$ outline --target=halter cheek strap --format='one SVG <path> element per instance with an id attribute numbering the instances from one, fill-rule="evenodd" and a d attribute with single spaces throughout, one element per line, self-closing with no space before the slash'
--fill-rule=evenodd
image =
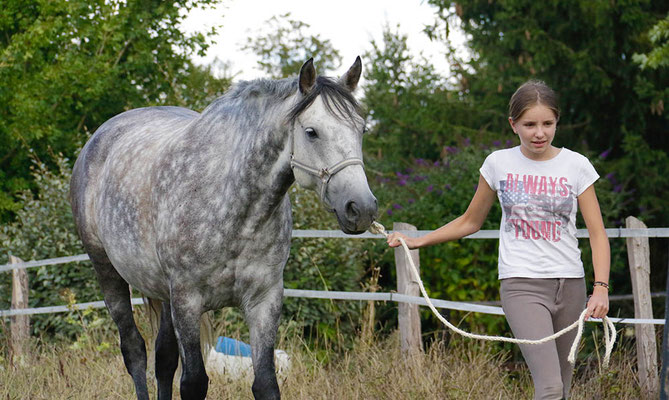
<path id="1" fill-rule="evenodd" d="M 320 169 L 313 168 L 294 159 L 294 154 L 291 154 L 291 160 L 290 165 L 292 169 L 298 168 L 308 173 L 317 177 L 321 180 L 321 185 L 319 195 L 324 206 L 329 212 L 334 212 L 334 208 L 331 206 L 326 197 L 327 188 L 331 178 L 338 172 L 349 166 L 356 165 L 360 165 L 364 167 L 364 164 L 362 160 L 358 158 L 348 158 L 340 161 L 329 167 Z"/>

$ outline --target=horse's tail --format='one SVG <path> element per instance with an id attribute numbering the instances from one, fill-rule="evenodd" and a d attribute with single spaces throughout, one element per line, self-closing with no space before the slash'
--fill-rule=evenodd
<path id="1" fill-rule="evenodd" d="M 214 347 L 216 339 L 214 326 L 212 321 L 211 312 L 206 312 L 201 316 L 200 323 L 200 344 L 203 360 L 206 365 L 210 350 Z M 152 335 L 153 337 L 157 336 L 159 328 L 162 308 L 162 301 L 155 299 L 143 297 L 147 312 Z"/>
<path id="2" fill-rule="evenodd" d="M 146 312 L 148 316 L 151 332 L 152 337 L 156 337 L 159 329 L 161 315 L 162 305 L 162 301 L 144 296 L 143 295 L 144 304 L 147 305 Z"/>
<path id="3" fill-rule="evenodd" d="M 209 354 L 209 353 L 216 343 L 216 336 L 214 326 L 212 319 L 213 312 L 206 312 L 201 316 L 200 323 L 200 345 L 204 363 L 206 366 Z"/>

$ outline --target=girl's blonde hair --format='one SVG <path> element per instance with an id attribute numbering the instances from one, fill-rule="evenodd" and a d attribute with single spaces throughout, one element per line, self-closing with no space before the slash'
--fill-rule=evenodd
<path id="1" fill-rule="evenodd" d="M 514 121 L 518 120 L 528 109 L 536 105 L 542 105 L 552 110 L 559 122 L 560 115 L 557 94 L 542 81 L 536 80 L 529 80 L 519 87 L 512 96 L 509 103 L 509 117 Z"/>

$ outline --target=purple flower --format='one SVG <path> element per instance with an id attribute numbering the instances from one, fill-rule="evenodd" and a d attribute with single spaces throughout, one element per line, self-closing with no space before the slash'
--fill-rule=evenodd
<path id="1" fill-rule="evenodd" d="M 611 148 L 610 148 L 606 150 L 599 155 L 600 158 L 605 159 L 607 158 L 611 151 Z"/>
<path id="2" fill-rule="evenodd" d="M 393 208 L 397 210 L 399 210 L 403 208 L 400 204 L 395 203 L 394 205 L 393 203 Z"/>
<path id="3" fill-rule="evenodd" d="M 452 154 L 456 154 L 458 151 L 457 147 L 447 146 L 446 145 L 445 149 L 447 153 Z"/>
<path id="4" fill-rule="evenodd" d="M 396 171 L 396 176 L 401 179 L 406 179 L 410 176 L 406 175 L 405 175 L 398 171 L 397 173 Z"/>
<path id="5" fill-rule="evenodd" d="M 618 183 L 617 179 L 615 177 L 615 173 L 613 172 L 611 172 L 604 177 L 613 185 L 617 185 Z"/>
<path id="6" fill-rule="evenodd" d="M 501 147 L 501 141 L 497 140 L 496 140 L 494 141 L 493 142 L 493 146 L 496 147 Z"/>
<path id="7" fill-rule="evenodd" d="M 419 158 L 415 160 L 415 164 L 419 165 L 420 166 L 426 166 L 428 164 L 425 159 Z"/>
<path id="8" fill-rule="evenodd" d="M 432 192 L 434 189 L 434 187 L 431 183 L 426 189 L 427 192 Z"/>
<path id="9" fill-rule="evenodd" d="M 409 198 L 408 201 L 409 204 L 413 204 L 415 201 L 415 199 L 413 198 Z"/>
<path id="10" fill-rule="evenodd" d="M 438 161 L 435 161 L 433 164 L 434 167 L 438 167 L 442 164 Z"/>
<path id="11" fill-rule="evenodd" d="M 392 216 L 392 211 L 393 210 L 389 209 L 386 211 L 386 213 L 388 216 Z"/>
<path id="12" fill-rule="evenodd" d="M 399 186 L 405 186 L 406 184 L 406 180 L 404 179 L 400 179 L 400 181 L 399 179 L 397 183 L 398 185 Z"/>
<path id="13" fill-rule="evenodd" d="M 425 180 L 428 178 L 425 176 L 418 175 L 414 176 L 413 180 L 416 182 L 420 182 Z"/>
<path id="14" fill-rule="evenodd" d="M 506 147 L 510 147 L 513 146 L 514 142 L 510 139 L 507 139 L 505 143 L 506 145 Z"/>
<path id="15" fill-rule="evenodd" d="M 447 190 L 451 190 L 452 188 L 453 187 L 449 184 L 447 184 L 443 187 Z"/>
<path id="16" fill-rule="evenodd" d="M 406 174 L 410 174 L 414 172 L 415 171 L 411 168 L 406 168 L 405 171 Z M 408 175 L 407 176 L 408 178 Z"/>
<path id="17" fill-rule="evenodd" d="M 620 193 L 622 190 L 622 184 L 619 184 L 614 186 L 613 191 L 615 193 Z"/>
<path id="18" fill-rule="evenodd" d="M 466 147 L 470 145 L 471 145 L 471 140 L 469 138 L 465 138 L 463 142 L 463 145 Z"/>

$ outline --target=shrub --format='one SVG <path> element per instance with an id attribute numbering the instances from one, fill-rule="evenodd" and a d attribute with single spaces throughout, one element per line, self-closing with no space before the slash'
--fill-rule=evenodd
<path id="1" fill-rule="evenodd" d="M 35 159 L 32 172 L 37 188 L 37 195 L 29 191 L 23 191 L 18 195 L 20 207 L 14 222 L 0 226 L 0 263 L 7 263 L 9 253 L 26 261 L 75 255 L 83 253 L 81 242 L 77 236 L 68 197 L 71 169 L 63 155 L 54 155 L 54 161 L 58 167 L 57 171 L 49 170 L 44 163 Z M 27 269 L 30 287 L 29 307 L 39 307 L 55 305 L 66 305 L 73 297 L 78 302 L 98 300 L 101 296 L 93 270 L 89 262 L 68 263 Z M 66 314 L 45 314 L 31 317 L 31 327 L 34 335 L 62 335 L 73 338 L 78 334 L 80 329 L 75 325 L 68 323 Z M 10 307 L 11 285 L 11 274 L 5 273 L 0 278 L 0 308 L 5 309 Z"/>

